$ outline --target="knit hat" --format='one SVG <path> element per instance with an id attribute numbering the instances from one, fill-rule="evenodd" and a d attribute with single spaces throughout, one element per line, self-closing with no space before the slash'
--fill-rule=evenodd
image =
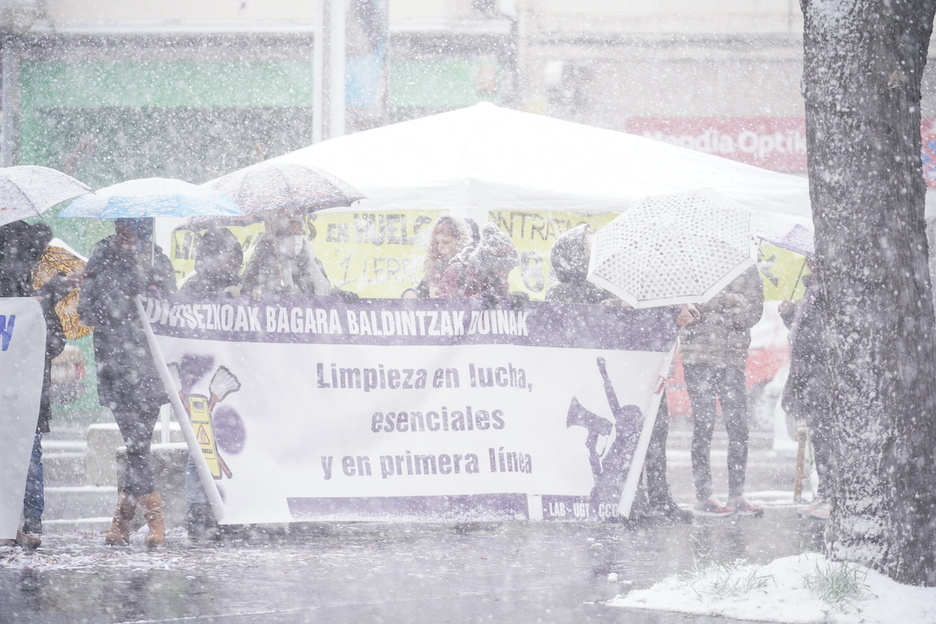
<path id="1" fill-rule="evenodd" d="M 497 269 L 509 269 L 519 264 L 519 254 L 512 240 L 498 229 L 494 223 L 486 223 L 482 229 L 481 234 L 481 239 L 477 247 L 470 255 L 470 260 L 477 268 Z"/>

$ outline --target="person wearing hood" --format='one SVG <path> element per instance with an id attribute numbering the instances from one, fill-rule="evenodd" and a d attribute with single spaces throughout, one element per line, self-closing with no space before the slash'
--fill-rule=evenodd
<path id="1" fill-rule="evenodd" d="M 243 287 L 240 275 L 243 259 L 243 250 L 235 235 L 227 228 L 210 228 L 198 238 L 195 247 L 195 271 L 186 277 L 179 289 L 183 293 L 197 295 L 226 295 L 230 297 L 239 297 Z M 200 480 L 193 458 L 190 454 L 185 467 L 184 494 L 186 505 L 186 531 L 190 539 L 215 539 L 220 537 L 221 529 L 211 509 L 208 497 Z"/>
<path id="2" fill-rule="evenodd" d="M 244 255 L 240 244 L 235 235 L 228 229 L 212 227 L 204 232 L 199 238 L 195 246 L 194 272 L 185 278 L 179 288 L 180 292 L 199 295 L 224 293 L 235 297 L 241 295 L 242 285 L 240 274 Z"/>
<path id="3" fill-rule="evenodd" d="M 549 302 L 618 305 L 623 303 L 617 297 L 587 280 L 590 255 L 591 238 L 593 233 L 591 226 L 583 223 L 567 231 L 558 237 L 551 251 L 552 270 L 556 279 L 547 292 L 545 299 Z M 644 464 L 644 478 L 646 485 L 646 500 L 635 500 L 633 515 L 635 520 L 651 521 L 659 518 L 665 521 L 688 523 L 692 522 L 692 513 L 679 508 L 672 499 L 666 476 L 666 442 L 668 435 L 668 414 L 664 392 L 655 421 Z M 639 489 L 637 497 L 643 497 Z"/>
<path id="4" fill-rule="evenodd" d="M 519 265 L 519 254 L 512 240 L 500 231 L 494 223 L 486 223 L 481 230 L 480 239 L 473 248 L 470 242 L 451 262 L 441 278 L 437 291 L 437 298 L 479 298 L 491 301 L 511 297 L 508 278 L 513 268 Z"/>
<path id="5" fill-rule="evenodd" d="M 44 470 L 42 460 L 42 435 L 50 431 L 49 422 L 51 418 L 51 362 L 65 348 L 65 338 L 63 328 L 55 307 L 77 284 L 81 277 L 60 274 L 52 277 L 39 288 L 34 287 L 34 274 L 53 236 L 50 228 L 43 223 L 32 225 L 22 221 L 14 221 L 0 227 L 0 297 L 35 297 L 39 299 L 46 326 L 46 341 L 43 376 L 37 425 L 27 477 L 23 511 L 24 523 L 14 542 L 24 548 L 35 549 L 41 544 L 42 523 L 41 518 L 44 511 Z"/>
<path id="6" fill-rule="evenodd" d="M 596 304 L 615 298 L 612 294 L 587 280 L 590 251 L 590 242 L 593 231 L 590 225 L 583 223 L 567 231 L 558 237 L 552 248 L 550 257 L 553 273 L 557 281 L 551 285 L 545 297 L 547 301 Z"/>
<path id="7" fill-rule="evenodd" d="M 259 238 L 242 276 L 245 289 L 255 298 L 269 294 L 332 295 L 333 290 L 320 261 L 316 257 L 314 248 L 307 238 L 302 220 L 298 215 L 270 217 L 267 222 L 267 229 Z"/>
<path id="8" fill-rule="evenodd" d="M 159 546 L 165 542 L 165 525 L 161 495 L 156 491 L 150 456 L 152 436 L 161 406 L 169 401 L 151 356 L 142 322 L 138 315 L 135 301 L 136 295 L 162 296 L 176 291 L 174 268 L 162 250 L 153 243 L 153 219 L 115 219 L 115 234 L 97 242 L 87 263 L 78 308 L 79 317 L 87 325 L 93 327 L 93 342 L 100 404 L 112 411 L 126 447 L 126 467 L 112 524 L 105 534 L 105 543 L 109 545 L 127 545 L 130 539 L 130 525 L 137 506 L 142 508 L 148 526 L 146 546 Z"/>
<path id="9" fill-rule="evenodd" d="M 788 337 L 790 348 L 790 369 L 781 400 L 781 407 L 798 423 L 803 422 L 807 427 L 814 457 L 818 483 L 814 498 L 808 506 L 797 511 L 800 516 L 827 520 L 830 512 L 830 495 L 835 474 L 831 416 L 832 410 L 829 388 L 829 350 L 821 316 L 825 304 L 815 259 L 811 256 L 806 258 L 811 273 L 802 279 L 807 286 L 803 298 L 795 303 L 788 301 L 781 303 L 779 310 L 784 322 L 790 330 Z"/>

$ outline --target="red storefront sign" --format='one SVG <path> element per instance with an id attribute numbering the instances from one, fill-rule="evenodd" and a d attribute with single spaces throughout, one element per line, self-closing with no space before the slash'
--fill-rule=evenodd
<path id="1" fill-rule="evenodd" d="M 788 173 L 803 174 L 807 173 L 805 118 L 793 117 L 635 117 L 627 120 L 625 127 L 626 132 L 713 154 L 767 169 Z M 929 188 L 936 188 L 936 119 L 923 119 L 921 124 L 923 176 Z"/>
<path id="2" fill-rule="evenodd" d="M 684 118 L 662 117 L 634 117 L 626 122 L 625 131 L 642 136 L 713 154 L 771 170 L 790 173 L 806 173 L 806 151 L 805 122 L 803 117 L 688 117 Z"/>

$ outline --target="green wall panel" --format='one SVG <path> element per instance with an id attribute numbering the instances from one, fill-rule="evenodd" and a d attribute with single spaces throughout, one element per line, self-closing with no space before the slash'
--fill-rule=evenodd
<path id="1" fill-rule="evenodd" d="M 270 107 L 311 106 L 313 91 L 311 62 L 285 61 L 249 62 L 161 61 L 133 62 L 124 61 L 90 62 L 44 61 L 22 63 L 23 108 L 56 106 L 81 107 L 111 106 L 130 107 Z"/>
<path id="2" fill-rule="evenodd" d="M 497 91 L 490 93 L 479 93 L 479 73 L 493 70 L 498 84 L 502 78 L 502 68 L 493 65 L 490 61 L 475 59 L 462 59 L 460 60 L 420 60 L 396 61 L 391 63 L 389 85 L 388 102 L 389 108 L 414 108 L 448 110 L 476 104 L 482 101 L 499 102 Z"/>

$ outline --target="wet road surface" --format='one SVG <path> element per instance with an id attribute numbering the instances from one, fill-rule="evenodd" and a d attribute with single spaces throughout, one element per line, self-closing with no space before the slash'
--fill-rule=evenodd
<path id="1" fill-rule="evenodd" d="M 188 622 L 209 624 L 338 622 L 437 623 L 443 622 L 550 623 L 725 624 L 725 619 L 607 607 L 603 602 L 632 588 L 644 588 L 665 577 L 710 564 L 743 560 L 759 564 L 819 547 L 821 524 L 797 518 L 793 505 L 768 507 L 764 518 L 699 519 L 691 525 L 640 527 L 610 524 L 522 522 L 465 525 L 352 523 L 296 525 L 239 531 L 217 542 L 190 542 L 180 530 L 169 533 L 167 546 L 148 552 L 137 534 L 129 548 L 105 548 L 100 534 L 76 532 L 46 535 L 39 551 L 27 554 L 17 548 L 0 548 L 0 623 L 30 624 L 145 622 Z"/>

